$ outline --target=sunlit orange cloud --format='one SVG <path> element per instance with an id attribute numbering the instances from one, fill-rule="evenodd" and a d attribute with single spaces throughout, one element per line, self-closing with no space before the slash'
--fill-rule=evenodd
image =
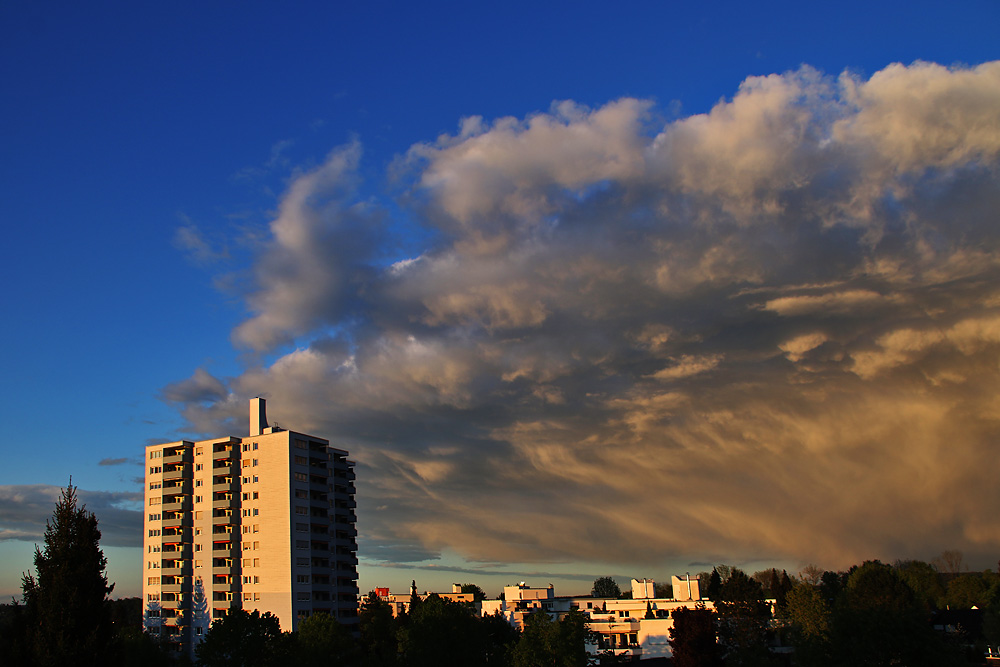
<path id="1" fill-rule="evenodd" d="M 386 266 L 375 259 L 384 212 L 351 194 L 360 145 L 351 144 L 291 184 L 258 262 L 250 316 L 234 333 L 235 341 L 255 353 L 278 355 L 222 382 L 201 370 L 163 390 L 199 432 L 227 432 L 242 423 L 246 396 L 265 395 L 278 421 L 330 437 L 358 460 L 360 549 L 390 559 L 452 551 L 470 560 L 617 562 L 640 570 L 668 558 L 693 562 L 768 558 L 842 568 L 865 558 L 930 558 L 944 549 L 960 549 L 979 566 L 993 565 L 1000 550 L 999 492 L 993 469 L 1000 427 L 1000 62 L 967 69 L 919 63 L 890 66 L 865 81 L 847 73 L 833 78 L 809 68 L 750 80 L 709 112 L 656 126 L 653 103 L 623 98 L 593 110 L 568 101 L 524 119 L 465 119 L 456 134 L 414 146 L 392 166 L 411 186 L 402 204 L 421 222 L 442 232 L 422 254 Z"/>

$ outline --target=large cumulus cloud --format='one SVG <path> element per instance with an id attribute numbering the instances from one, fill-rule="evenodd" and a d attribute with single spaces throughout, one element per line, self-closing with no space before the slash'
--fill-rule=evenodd
<path id="1" fill-rule="evenodd" d="M 201 371 L 168 391 L 203 431 L 243 414 L 246 396 L 266 395 L 279 421 L 332 437 L 359 461 L 359 513 L 369 553 L 435 552 L 447 547 L 473 560 L 530 562 L 577 559 L 647 565 L 667 559 L 779 558 L 836 567 L 868 557 L 928 556 L 950 547 L 992 563 L 1000 546 L 999 491 L 990 474 L 1000 435 L 1000 177 L 1000 62 L 960 69 L 917 63 L 890 66 L 866 79 L 847 73 L 834 78 L 808 68 L 749 80 L 709 112 L 664 123 L 652 102 L 624 98 L 593 109 L 565 101 L 524 119 L 465 119 L 456 133 L 408 148 L 393 167 L 412 184 L 401 202 L 409 216 L 436 231 L 422 255 L 380 263 L 378 245 L 395 243 L 378 203 L 359 201 L 352 189 L 360 147 L 353 143 L 292 183 L 272 226 L 273 238 L 255 265 L 257 284 L 247 303 L 254 314 L 234 332 L 238 344 L 278 356 L 222 383 Z"/>

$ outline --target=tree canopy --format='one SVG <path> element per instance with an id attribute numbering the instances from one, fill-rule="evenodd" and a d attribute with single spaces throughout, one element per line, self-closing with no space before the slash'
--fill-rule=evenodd
<path id="1" fill-rule="evenodd" d="M 593 588 L 591 593 L 592 597 L 601 598 L 617 598 L 621 597 L 622 592 L 617 582 L 611 576 L 604 576 L 594 580 Z"/>
<path id="2" fill-rule="evenodd" d="M 25 574 L 21 580 L 28 635 L 24 638 L 27 650 L 36 664 L 44 666 L 87 665 L 104 665 L 105 654 L 111 640 L 111 629 L 106 602 L 115 585 L 108 583 L 106 572 L 107 561 L 99 545 L 101 534 L 96 516 L 84 506 L 77 507 L 76 488 L 70 483 L 57 501 L 52 519 L 47 522 L 43 548 L 36 547 L 34 557 L 35 575 Z"/>

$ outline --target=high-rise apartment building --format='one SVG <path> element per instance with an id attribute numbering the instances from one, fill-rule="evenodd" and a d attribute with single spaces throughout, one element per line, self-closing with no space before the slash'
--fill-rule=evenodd
<path id="1" fill-rule="evenodd" d="M 328 612 L 352 629 L 357 623 L 358 595 L 354 468 L 347 451 L 331 447 L 326 439 L 267 425 L 264 398 L 251 399 L 249 436 L 146 446 L 145 507 L 143 562 L 146 631 L 158 634 L 180 651 L 192 651 L 213 621 L 238 608 L 274 613 L 284 630 L 296 630 L 298 621 L 316 612 Z"/>

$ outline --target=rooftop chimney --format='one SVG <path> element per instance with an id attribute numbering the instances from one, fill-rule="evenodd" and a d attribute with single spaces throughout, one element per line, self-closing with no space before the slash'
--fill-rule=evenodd
<path id="1" fill-rule="evenodd" d="M 264 398 L 256 397 L 250 400 L 249 409 L 249 437 L 262 435 L 268 426 L 266 415 L 266 402 Z"/>

